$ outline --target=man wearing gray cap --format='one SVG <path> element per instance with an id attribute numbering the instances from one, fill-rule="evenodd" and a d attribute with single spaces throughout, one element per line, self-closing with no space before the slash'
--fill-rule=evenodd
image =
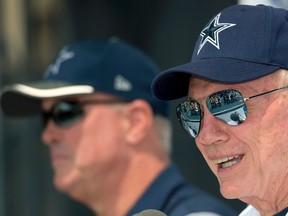
<path id="1" fill-rule="evenodd" d="M 179 121 L 185 131 L 195 139 L 196 144 L 219 182 L 222 195 L 227 198 L 232 199 L 237 198 L 250 205 L 242 212 L 241 216 L 269 216 L 273 215 L 282 216 L 288 216 L 288 123 L 287 119 L 288 111 L 288 10 L 261 5 L 254 6 L 236 5 L 226 8 L 209 21 L 201 32 L 193 53 L 191 62 L 169 69 L 157 76 L 152 85 L 154 95 L 160 100 L 170 100 L 183 97 L 188 95 L 188 99 L 178 105 L 176 111 Z"/>
<path id="2" fill-rule="evenodd" d="M 154 99 L 151 94 L 151 81 L 159 72 L 158 68 L 149 57 L 134 47 L 120 40 L 109 41 L 85 41 L 69 45 L 63 48 L 49 67 L 42 81 L 28 84 L 15 84 L 4 87 L 1 97 L 1 105 L 5 114 L 12 116 L 42 115 L 44 127 L 42 134 L 42 141 L 50 148 L 51 162 L 54 172 L 54 184 L 56 188 L 89 207 L 96 214 L 100 216 L 117 216 L 132 215 L 145 209 L 156 209 L 164 212 L 170 216 L 199 215 L 235 215 L 233 210 L 217 199 L 193 186 L 187 184 L 175 166 L 171 164 L 170 154 L 171 148 L 171 127 L 168 116 L 169 112 L 168 103 L 160 102 Z"/>

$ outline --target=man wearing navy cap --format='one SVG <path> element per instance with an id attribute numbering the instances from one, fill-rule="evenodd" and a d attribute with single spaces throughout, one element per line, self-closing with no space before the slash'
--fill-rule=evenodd
<path id="1" fill-rule="evenodd" d="M 99 216 L 117 216 L 132 215 L 145 209 L 155 209 L 160 210 L 171 216 L 198 215 L 235 215 L 233 210 L 217 199 L 186 183 L 176 167 L 171 164 L 169 155 L 171 148 L 171 127 L 168 116 L 169 112 L 168 104 L 154 99 L 151 94 L 151 81 L 160 71 L 150 58 L 137 49 L 122 41 L 116 40 L 108 41 L 86 41 L 73 44 L 63 48 L 49 67 L 42 81 L 28 84 L 15 84 L 4 87 L 1 97 L 1 105 L 5 114 L 12 116 L 25 116 L 39 114 L 43 117 L 44 128 L 42 134 L 42 140 L 50 149 L 51 161 L 54 172 L 54 185 L 61 191 L 89 207 Z"/>
<path id="2" fill-rule="evenodd" d="M 232 199 L 237 198 L 250 205 L 240 215 L 245 216 L 269 216 L 273 215 L 282 216 L 288 215 L 288 129 L 288 120 L 288 10 L 261 5 L 254 6 L 236 5 L 225 9 L 210 20 L 201 32 L 193 53 L 191 62 L 170 69 L 158 75 L 153 81 L 152 87 L 154 96 L 161 100 L 170 100 L 183 97 L 188 95 L 188 98 L 177 106 L 176 111 L 179 121 L 185 131 L 194 138 L 198 147 L 220 184 L 220 191 L 225 198 Z"/>

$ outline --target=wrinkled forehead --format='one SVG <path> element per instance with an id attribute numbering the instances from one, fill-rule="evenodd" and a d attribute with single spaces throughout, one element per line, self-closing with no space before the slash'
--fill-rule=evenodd
<path id="1" fill-rule="evenodd" d="M 188 97 L 196 100 L 200 100 L 215 92 L 228 89 L 234 89 L 249 94 L 250 92 L 269 90 L 274 88 L 281 87 L 288 84 L 288 72 L 284 68 L 266 76 L 253 80 L 241 83 L 235 83 L 230 84 L 211 81 L 207 79 L 195 76 L 191 76 L 190 78 L 188 90 Z"/>
<path id="2" fill-rule="evenodd" d="M 209 95 L 212 93 L 229 88 L 234 87 L 234 85 L 221 83 L 208 80 L 208 79 L 201 78 L 199 77 L 191 76 L 190 78 L 188 90 L 188 98 L 199 101 L 203 100 Z"/>

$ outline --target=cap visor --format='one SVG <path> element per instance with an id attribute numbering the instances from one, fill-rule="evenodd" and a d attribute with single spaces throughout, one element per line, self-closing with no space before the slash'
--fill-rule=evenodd
<path id="1" fill-rule="evenodd" d="M 184 64 L 167 70 L 161 73 L 153 80 L 152 87 L 152 92 L 154 96 L 160 100 L 164 100 L 166 101 L 175 99 L 187 96 L 188 92 L 189 85 L 189 81 L 191 76 L 195 76 L 212 81 L 227 84 L 240 83 L 250 81 L 261 77 L 269 74 L 279 69 L 279 66 L 263 64 L 259 63 L 254 63 L 241 60 L 222 58 L 214 58 L 212 59 L 207 59 L 196 62 Z"/>
<path id="2" fill-rule="evenodd" d="M 76 95 L 89 94 L 94 92 L 94 87 L 87 85 L 74 85 L 70 83 L 50 81 L 43 82 L 22 84 L 15 84 L 7 86 L 3 89 L 1 96 L 1 106 L 5 114 L 13 116 L 18 116 L 33 115 L 38 114 L 41 110 L 41 100 L 45 99 L 62 97 L 66 97 Z"/>

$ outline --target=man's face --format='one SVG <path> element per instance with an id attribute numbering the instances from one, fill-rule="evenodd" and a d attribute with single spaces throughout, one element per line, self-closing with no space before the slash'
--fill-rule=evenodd
<path id="1" fill-rule="evenodd" d="M 202 105 L 204 113 L 202 121 L 202 127 L 199 134 L 195 139 L 197 146 L 203 155 L 209 166 L 218 179 L 222 195 L 227 198 L 239 198 L 244 201 L 246 201 L 253 197 L 262 198 L 273 196 L 275 191 L 281 189 L 281 182 L 287 174 L 288 160 L 288 144 L 287 146 L 288 135 L 287 131 L 288 123 L 287 119 L 288 113 L 288 91 L 284 90 L 252 99 L 246 102 L 248 112 L 246 121 L 237 126 L 231 126 L 215 117 L 208 111 L 205 101 L 207 96 L 215 92 L 227 89 L 235 89 L 242 93 L 243 97 L 247 97 L 287 85 L 281 78 L 279 72 L 257 80 L 241 84 L 229 85 L 212 82 L 194 77 L 191 79 L 189 89 L 189 97 L 197 101 Z"/>
<path id="2" fill-rule="evenodd" d="M 43 131 L 42 136 L 42 141 L 50 147 L 51 161 L 54 172 L 54 184 L 60 190 L 68 193 L 73 196 L 78 197 L 80 193 L 86 194 L 88 190 L 96 190 L 100 196 L 101 190 L 105 190 L 105 185 L 113 184 L 114 181 L 118 181 L 126 164 L 127 156 L 125 141 L 125 107 L 118 104 L 90 104 L 82 105 L 83 114 L 79 119 L 70 125 L 63 127 L 56 124 L 50 119 Z M 72 100 L 82 102 L 86 101 L 111 100 L 111 96 L 96 93 L 98 94 L 77 97 Z M 63 100 L 48 100 L 44 101 L 42 106 L 44 111 L 49 111 L 52 107 Z"/>

